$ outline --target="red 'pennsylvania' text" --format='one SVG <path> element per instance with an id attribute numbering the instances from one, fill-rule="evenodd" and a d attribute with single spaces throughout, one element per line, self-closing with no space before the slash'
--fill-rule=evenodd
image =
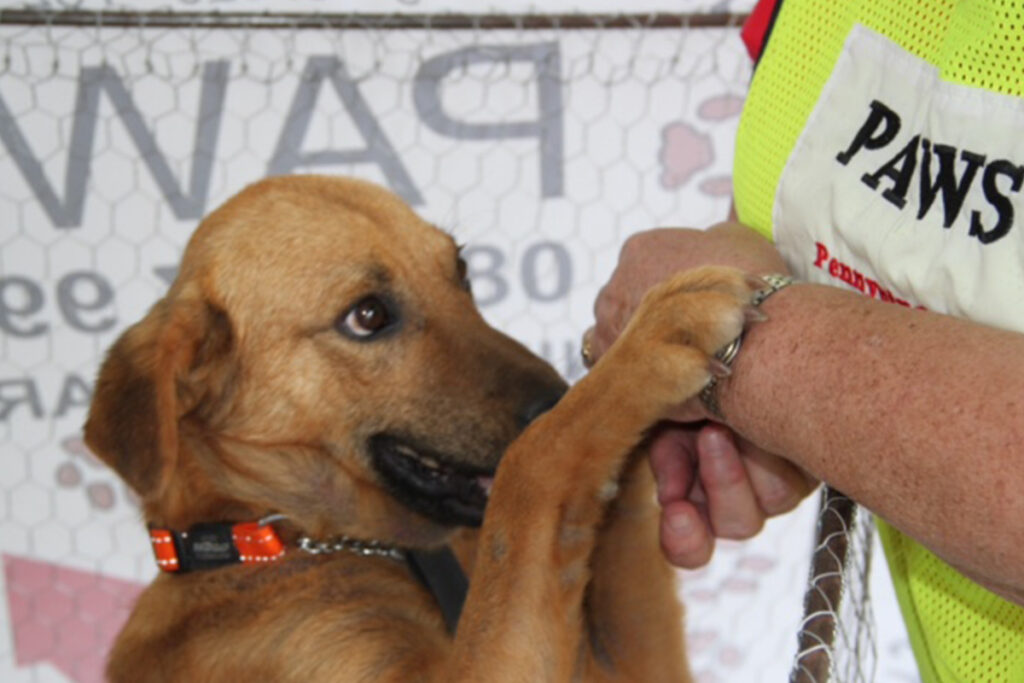
<path id="1" fill-rule="evenodd" d="M 907 307 L 912 307 L 908 301 L 898 298 L 889 290 L 883 287 L 877 282 L 848 265 L 830 256 L 828 249 L 823 243 L 815 242 L 816 254 L 814 266 L 829 273 L 829 275 L 870 296 L 886 302 L 895 303 Z"/>

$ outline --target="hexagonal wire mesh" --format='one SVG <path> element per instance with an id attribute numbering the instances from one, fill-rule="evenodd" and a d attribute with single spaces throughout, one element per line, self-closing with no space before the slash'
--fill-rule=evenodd
<path id="1" fill-rule="evenodd" d="M 446 26 L 435 17 L 150 15 L 145 14 L 0 13 L 0 170 L 0 408 L 5 456 L 0 474 L 2 547 L 9 619 L 0 621 L 4 677 L 11 680 L 99 680 L 105 649 L 141 584 L 155 573 L 133 496 L 81 443 L 80 430 L 96 367 L 110 343 L 164 291 L 192 228 L 203 214 L 247 183 L 265 175 L 303 171 L 352 173 L 386 184 L 464 243 L 478 303 L 490 321 L 548 357 L 570 380 L 581 375 L 577 339 L 590 322 L 590 305 L 629 233 L 663 223 L 709 225 L 728 210 L 732 138 L 750 67 L 736 37 L 737 15 L 656 17 L 456 17 Z M 805 577 L 808 515 L 772 522 L 758 544 L 722 544 L 711 568 L 686 575 L 681 591 L 690 608 L 689 635 L 692 662 L 699 680 L 780 680 L 787 673 L 800 611 L 796 596 Z M 869 601 L 866 588 L 870 524 L 857 523 L 836 532 L 830 519 L 855 520 L 841 499 L 830 498 L 822 514 L 819 553 L 835 561 L 813 576 L 808 608 L 794 680 L 872 680 Z M 833 641 L 848 653 L 833 656 Z M 772 624 L 748 616 L 761 611 Z"/>
<path id="2" fill-rule="evenodd" d="M 796 658 L 790 678 L 791 683 L 809 683 L 826 680 L 848 683 L 864 683 L 875 680 L 877 664 L 876 636 L 868 579 L 871 568 L 874 528 L 870 513 L 836 490 L 826 486 L 822 489 L 815 544 L 811 560 L 803 619 L 800 625 Z"/>

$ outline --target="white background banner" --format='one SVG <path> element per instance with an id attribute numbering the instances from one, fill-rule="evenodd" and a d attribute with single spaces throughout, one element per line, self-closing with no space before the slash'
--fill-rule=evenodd
<path id="1" fill-rule="evenodd" d="M 488 319 L 552 361 L 570 380 L 580 376 L 578 339 L 592 320 L 591 305 L 628 234 L 659 225 L 707 226 L 727 215 L 733 138 L 750 66 L 735 29 L 579 30 L 492 31 L 107 28 L 0 25 L 0 554 L 0 680 L 99 681 L 103 658 L 133 596 L 156 573 L 134 497 L 82 446 L 81 429 L 98 364 L 110 343 L 160 296 L 173 274 L 182 249 L 199 218 L 247 184 L 266 175 L 300 172 L 352 174 L 386 184 L 465 245 L 475 296 Z M 814 522 L 814 500 L 794 514 L 775 521 L 752 543 L 722 543 L 710 567 L 681 576 L 693 666 L 700 681 L 785 681 L 793 657 Z M 229 2 L 135 2 L 141 8 L 230 9 L 424 11 L 423 3 Z M 895 635 L 880 667 L 905 672 L 905 642 Z M 35 7 L 111 8 L 108 2 L 29 2 Z M 690 3 L 652 2 L 628 6 L 690 9 Z M 479 12 L 477 3 L 449 1 L 440 7 Z M 612 3 L 587 3 L 588 11 L 613 10 Z M 713 3 L 720 10 L 751 3 Z"/>

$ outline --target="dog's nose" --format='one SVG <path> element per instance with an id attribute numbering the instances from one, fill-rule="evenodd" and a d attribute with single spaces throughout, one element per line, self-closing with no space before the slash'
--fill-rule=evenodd
<path id="1" fill-rule="evenodd" d="M 527 406 L 522 413 L 520 418 L 523 426 L 529 425 L 535 419 L 555 406 L 565 392 L 564 388 L 556 391 L 558 392 L 548 394 L 535 400 Z"/>

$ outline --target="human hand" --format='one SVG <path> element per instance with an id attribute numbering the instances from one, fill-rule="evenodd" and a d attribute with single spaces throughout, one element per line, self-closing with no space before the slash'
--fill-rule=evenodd
<path id="1" fill-rule="evenodd" d="M 710 561 L 717 538 L 740 540 L 750 538 L 759 532 L 768 518 L 790 511 L 817 486 L 817 481 L 801 469 L 781 457 L 766 452 L 719 424 L 687 425 L 666 422 L 656 433 L 650 444 L 650 463 L 657 482 L 657 497 L 661 508 L 660 535 L 662 550 L 671 563 L 682 568 L 696 569 Z"/>
<path id="2" fill-rule="evenodd" d="M 674 228 L 662 228 L 639 233 L 627 239 L 622 248 L 618 264 L 609 281 L 601 290 L 595 303 L 595 326 L 588 333 L 588 353 L 591 362 L 596 362 L 620 334 L 648 289 L 679 271 L 705 265 L 733 266 L 753 275 L 772 273 L 788 274 L 789 269 L 771 242 L 753 230 L 738 223 L 722 223 L 705 230 Z"/>
<path id="3" fill-rule="evenodd" d="M 728 427 L 717 423 L 681 424 L 710 417 L 698 399 L 681 406 L 671 417 L 679 422 L 665 423 L 650 443 L 650 463 L 658 484 L 658 500 L 662 507 L 660 533 L 662 548 L 670 562 L 682 568 L 696 568 L 706 563 L 712 555 L 716 538 L 747 539 L 759 532 L 767 518 L 792 510 L 818 483 L 797 466 L 735 435 Z M 724 222 L 705 230 L 683 229 L 658 229 L 636 234 L 624 243 L 615 271 L 595 302 L 595 326 L 586 332 L 585 345 L 591 363 L 596 362 L 619 336 L 648 289 L 676 272 L 704 265 L 733 266 L 753 275 L 790 272 L 772 243 L 745 225 Z"/>

